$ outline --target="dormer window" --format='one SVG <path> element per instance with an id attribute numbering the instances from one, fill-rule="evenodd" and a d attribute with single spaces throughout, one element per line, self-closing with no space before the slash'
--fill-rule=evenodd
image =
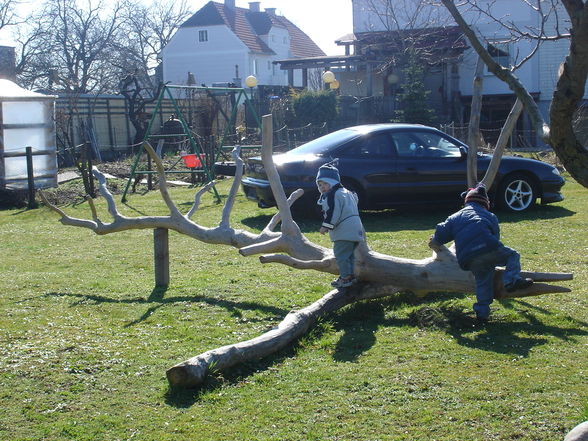
<path id="1" fill-rule="evenodd" d="M 208 40 L 208 35 L 207 30 L 200 30 L 198 33 L 198 38 L 199 42 L 207 42 Z"/>

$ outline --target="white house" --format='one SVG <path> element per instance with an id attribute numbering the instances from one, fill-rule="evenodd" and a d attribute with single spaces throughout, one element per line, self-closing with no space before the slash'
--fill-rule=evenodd
<path id="1" fill-rule="evenodd" d="M 288 73 L 279 69 L 273 62 L 278 59 L 320 56 L 325 54 L 307 35 L 285 17 L 276 14 L 275 8 L 266 8 L 260 11 L 260 2 L 249 2 L 250 9 L 235 7 L 235 0 L 225 0 L 224 4 L 211 1 L 184 22 L 162 52 L 163 81 L 175 84 L 187 84 L 188 72 L 193 73 L 196 85 L 205 84 L 209 86 L 218 83 L 236 83 L 250 75 L 254 75 L 259 85 L 288 85 Z M 302 77 L 300 73 L 294 80 L 295 85 L 302 85 Z"/>
<path id="2" fill-rule="evenodd" d="M 547 118 L 548 108 L 557 79 L 558 69 L 569 49 L 569 40 L 563 39 L 543 42 L 538 50 L 534 52 L 535 42 L 523 39 L 514 41 L 504 24 L 532 33 L 542 28 L 541 17 L 528 2 L 508 0 L 480 0 L 476 3 L 480 8 L 488 10 L 491 14 L 485 14 L 469 9 L 460 10 L 465 19 L 483 39 L 490 52 L 501 65 L 508 66 L 516 65 L 527 56 L 531 57 L 514 72 L 535 99 Z M 361 35 L 367 33 L 429 27 L 455 26 L 453 19 L 442 4 L 413 0 L 352 0 L 354 35 Z M 483 88 L 485 99 L 482 118 L 499 122 L 505 119 L 514 101 L 514 95 L 507 85 L 485 69 Z M 471 97 L 473 86 L 473 79 L 477 57 L 472 49 L 467 49 L 457 64 L 458 88 L 463 104 L 467 106 L 468 101 Z M 550 13 L 543 25 L 546 35 L 556 35 L 557 30 L 562 33 L 568 32 L 567 16 L 562 5 L 558 4 L 558 13 Z M 530 130 L 528 121 L 523 121 L 523 130 Z M 544 6 L 544 12 L 548 12 L 547 2 Z"/>

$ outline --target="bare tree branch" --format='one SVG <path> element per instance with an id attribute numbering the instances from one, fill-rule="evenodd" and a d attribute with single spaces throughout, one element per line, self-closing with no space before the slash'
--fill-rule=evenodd
<path id="1" fill-rule="evenodd" d="M 524 107 L 518 97 L 510 112 L 500 134 L 493 153 L 492 158 L 484 177 L 481 182 L 486 188 L 490 188 L 492 185 L 499 168 L 504 151 L 504 150 L 519 117 Z"/>
<path id="2" fill-rule="evenodd" d="M 474 78 L 470 115 L 470 119 L 468 129 L 468 145 L 469 147 L 467 159 L 467 179 L 468 187 L 472 188 L 477 184 L 477 163 L 478 141 L 480 138 L 480 119 L 482 104 L 483 72 L 484 64 L 480 56 L 478 58 Z"/>

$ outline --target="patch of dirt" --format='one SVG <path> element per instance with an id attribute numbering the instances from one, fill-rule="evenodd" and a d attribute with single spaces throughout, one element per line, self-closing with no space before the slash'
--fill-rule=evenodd
<path id="1" fill-rule="evenodd" d="M 58 187 L 44 190 L 44 194 L 50 203 L 59 206 L 72 204 L 75 205 L 84 202 L 87 194 L 83 183 L 83 179 L 80 177 L 61 184 Z M 123 193 L 128 181 L 134 161 L 134 157 L 119 161 L 105 162 L 94 165 L 101 172 L 108 175 L 114 176 L 118 179 L 108 179 L 108 188 L 111 193 L 115 195 L 119 195 Z M 166 176 L 168 180 L 180 181 L 188 183 L 192 183 L 199 182 L 201 175 L 192 176 L 178 157 L 172 156 L 163 160 L 165 170 L 186 170 L 186 173 L 170 174 Z M 147 165 L 146 161 L 141 161 L 138 166 L 129 191 L 130 193 L 134 192 L 141 193 L 147 191 L 147 184 L 140 182 L 147 179 L 148 175 L 140 173 L 141 170 L 145 170 Z M 70 167 L 59 170 L 60 174 L 66 171 L 72 171 L 82 175 L 76 167 Z M 157 175 L 153 174 L 152 179 L 154 187 L 157 183 Z M 94 187 L 97 194 L 98 192 L 98 181 L 94 179 Z"/>

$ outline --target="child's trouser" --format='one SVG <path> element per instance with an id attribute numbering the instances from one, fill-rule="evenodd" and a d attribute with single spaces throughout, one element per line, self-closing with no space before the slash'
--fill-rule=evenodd
<path id="1" fill-rule="evenodd" d="M 337 240 L 333 242 L 333 250 L 338 267 L 341 278 L 346 278 L 354 275 L 354 252 L 355 248 L 358 244 L 358 242 L 352 241 L 341 240 Z"/>
<path id="2" fill-rule="evenodd" d="M 474 258 L 469 263 L 468 267 L 475 277 L 477 302 L 474 304 L 473 308 L 477 316 L 484 319 L 488 318 L 490 311 L 489 305 L 491 304 L 494 298 L 493 282 L 495 266 L 505 266 L 505 270 L 503 273 L 503 281 L 504 285 L 508 285 L 520 278 L 520 256 L 518 252 L 501 244 L 497 249 Z"/>

